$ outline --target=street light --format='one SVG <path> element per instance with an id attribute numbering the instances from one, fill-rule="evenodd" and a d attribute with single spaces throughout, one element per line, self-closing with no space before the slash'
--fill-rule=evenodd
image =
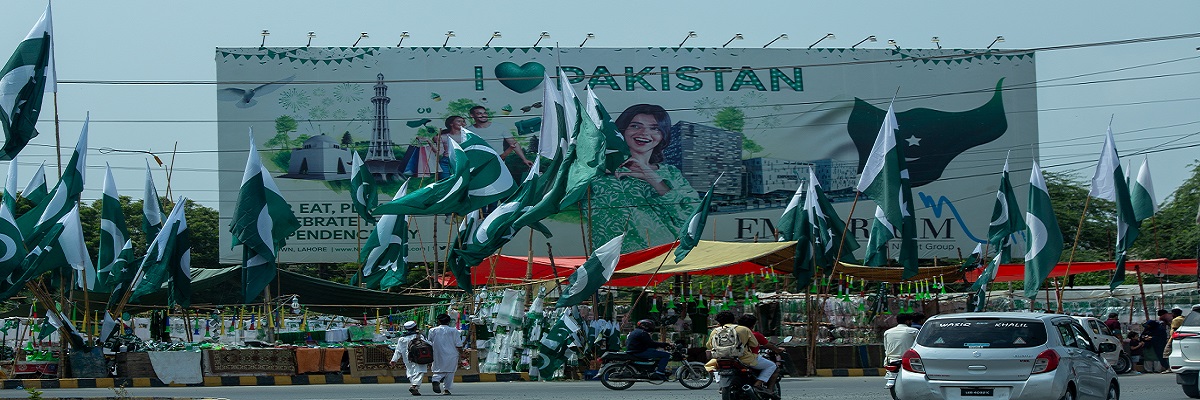
<path id="1" fill-rule="evenodd" d="M 820 39 L 815 42 L 806 49 L 810 49 L 812 48 L 821 42 L 826 39 L 836 39 L 835 35 L 832 33 L 828 33 L 825 35 Z"/>
<path id="2" fill-rule="evenodd" d="M 407 31 L 403 31 L 400 35 L 400 40 L 396 46 L 399 47 L 401 46 L 404 39 L 410 36 L 409 32 Z"/>
<path id="3" fill-rule="evenodd" d="M 898 51 L 899 47 L 896 41 L 892 39 L 889 39 L 887 43 L 888 45 L 892 46 L 896 49 L 897 49 Z"/>
<path id="4" fill-rule="evenodd" d="M 777 41 L 781 39 L 788 39 L 788 35 L 785 33 L 783 33 L 763 46 L 763 48 L 766 48 Z"/>
<path id="5" fill-rule="evenodd" d="M 984 49 L 991 49 L 996 43 L 1000 42 L 1004 42 L 1005 40 L 1003 36 L 998 36 Z"/>
<path id="6" fill-rule="evenodd" d="M 447 31 L 445 35 L 446 37 L 442 47 L 444 48 L 447 47 L 449 39 L 456 36 L 454 32 L 455 31 L 449 30 L 451 31 Z"/>
<path id="7" fill-rule="evenodd" d="M 581 43 L 579 46 L 581 49 L 584 45 L 590 39 L 596 38 L 595 37 L 594 33 L 590 33 L 590 32 L 586 34 L 585 39 Z"/>
<path id="8" fill-rule="evenodd" d="M 265 41 L 266 39 L 270 34 L 268 30 L 265 29 L 261 31 L 262 41 L 259 48 L 264 47 L 265 47 Z"/>
<path id="9" fill-rule="evenodd" d="M 538 39 L 533 46 L 533 47 L 537 47 L 543 39 L 551 37 L 550 36 L 550 34 L 546 31 L 542 31 L 540 34 Z"/>
<path id="10" fill-rule="evenodd" d="M 316 36 L 315 31 L 309 31 L 307 34 L 308 41 L 307 42 L 306 47 L 310 47 L 311 45 L 312 39 Z"/>
<path id="11" fill-rule="evenodd" d="M 851 46 L 850 48 L 853 49 L 865 42 L 869 41 L 872 42 L 876 42 L 877 40 L 876 36 L 875 35 L 871 35 Z"/>
<path id="12" fill-rule="evenodd" d="M 744 39 L 743 35 L 740 33 L 736 33 L 734 36 L 723 45 L 722 44 L 722 48 L 724 48 L 729 45 L 732 41 L 736 40 L 740 40 Z"/>
<path id="13" fill-rule="evenodd" d="M 684 40 L 680 43 L 678 47 L 682 48 L 684 44 L 688 39 L 693 38 L 698 36 L 695 31 L 689 31 L 687 35 Z"/>
<path id="14" fill-rule="evenodd" d="M 938 36 L 934 36 L 931 38 L 931 42 L 935 44 L 937 47 L 937 49 L 941 49 L 943 47 L 940 45 L 940 41 Z"/>
<path id="15" fill-rule="evenodd" d="M 361 32 L 360 35 L 352 45 L 352 47 L 356 47 L 359 42 L 364 38 L 368 38 L 369 37 L 367 32 Z"/>
<path id="16" fill-rule="evenodd" d="M 485 48 L 490 46 L 491 41 L 495 39 L 495 38 L 499 38 L 502 37 L 500 31 L 494 31 L 494 32 L 485 44 Z"/>

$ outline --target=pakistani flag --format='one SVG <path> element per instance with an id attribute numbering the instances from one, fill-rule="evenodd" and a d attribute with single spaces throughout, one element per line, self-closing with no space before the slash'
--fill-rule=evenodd
<path id="1" fill-rule="evenodd" d="M 7 178 L 2 196 L 2 203 L 7 206 L 11 215 L 17 207 L 17 199 L 20 194 L 16 191 L 16 186 L 18 174 L 18 165 L 16 159 L 14 159 L 9 162 L 7 174 Z"/>
<path id="2" fill-rule="evenodd" d="M 446 178 L 433 183 L 375 208 L 373 212 L 376 215 L 392 214 L 397 215 L 437 215 L 458 213 L 464 209 L 468 201 L 468 175 L 469 165 L 468 158 L 464 150 L 457 142 L 450 140 L 452 147 L 450 158 L 452 168 L 451 175 Z"/>
<path id="3" fill-rule="evenodd" d="M 500 155 L 484 140 L 464 128 L 462 147 L 468 161 L 467 196 L 467 203 L 462 205 L 457 214 L 465 214 L 473 210 L 494 204 L 511 196 L 516 190 L 516 183 Z"/>
<path id="4" fill-rule="evenodd" d="M 1063 248 L 1063 238 L 1052 207 L 1047 187 L 1036 159 L 1033 163 L 1030 180 L 1029 199 L 1026 215 L 1026 234 L 1028 245 L 1025 257 L 1024 296 L 1031 299 L 1035 297 L 1043 282 L 1047 278 L 1059 261 Z"/>
<path id="5" fill-rule="evenodd" d="M 90 114 L 85 119 L 81 133 L 78 139 L 76 148 L 59 181 L 44 200 L 34 210 L 40 207 L 41 211 L 35 223 L 25 237 L 28 245 L 40 242 L 41 238 L 54 224 L 71 210 L 78 202 L 84 187 L 86 172 L 86 161 L 88 137 L 88 129 Z M 26 232 L 23 225 L 21 231 Z"/>
<path id="6" fill-rule="evenodd" d="M 42 108 L 44 92 L 56 92 L 56 78 L 54 74 L 51 9 L 49 3 L 45 12 L 23 41 L 19 43 L 8 61 L 0 72 L 0 123 L 3 127 L 5 139 L 0 160 L 12 160 L 38 133 L 35 126 Z"/>
<path id="7" fill-rule="evenodd" d="M 352 203 L 352 208 L 361 218 L 369 223 L 375 223 L 375 218 L 371 213 L 371 209 L 377 205 L 378 188 L 373 176 L 365 165 L 357 152 L 353 152 L 351 185 Z"/>
<path id="8" fill-rule="evenodd" d="M 805 197 L 804 211 L 807 215 L 808 228 L 811 232 L 810 239 L 812 241 L 816 265 L 822 267 L 827 274 L 831 273 L 836 259 L 840 256 L 840 262 L 855 262 L 852 253 L 860 247 L 856 240 L 853 236 L 843 237 L 847 230 L 845 224 L 837 214 L 832 204 L 827 197 L 813 169 L 810 168 L 808 191 Z"/>
<path id="9" fill-rule="evenodd" d="M 628 146 L 613 120 L 605 108 L 599 101 L 591 87 L 587 85 L 587 103 L 585 107 L 585 111 L 591 120 L 596 122 L 605 138 L 605 171 L 614 172 L 630 157 Z"/>
<path id="10" fill-rule="evenodd" d="M 113 264 L 117 262 L 121 250 L 128 238 L 128 232 L 125 217 L 110 167 L 106 165 L 106 172 L 101 203 L 100 239 L 97 264 L 99 271 L 95 290 L 108 292 L 112 290 L 114 285 Z"/>
<path id="11" fill-rule="evenodd" d="M 408 232 L 406 220 L 408 216 L 389 214 L 381 216 L 374 229 L 360 252 L 359 261 L 362 265 L 362 280 L 365 287 L 384 291 L 403 284 L 407 282 L 408 267 L 407 263 L 408 247 Z M 407 191 L 407 180 L 396 193 L 394 198 L 401 198 Z"/>
<path id="12" fill-rule="evenodd" d="M 1095 174 L 1092 179 L 1092 185 L 1089 195 L 1115 202 L 1117 210 L 1117 229 L 1115 255 L 1115 271 L 1110 283 L 1110 289 L 1114 289 L 1125 281 L 1125 263 L 1128 257 L 1127 253 L 1139 233 L 1140 223 L 1136 216 L 1131 199 L 1127 178 L 1122 169 L 1118 156 L 1113 135 L 1110 126 L 1107 133 Z"/>
<path id="13" fill-rule="evenodd" d="M 112 310 L 124 296 L 130 286 L 136 272 L 135 270 L 139 264 L 137 259 L 134 254 L 133 246 L 131 240 L 127 239 L 122 248 L 115 261 L 98 272 L 98 275 L 106 275 L 110 277 L 109 282 L 112 288 L 107 307 Z"/>
<path id="14" fill-rule="evenodd" d="M 589 86 L 587 90 L 589 103 L 580 116 L 580 122 L 573 141 L 575 149 L 573 154 L 575 158 L 571 163 L 567 172 L 566 189 L 559 205 L 560 208 L 565 208 L 582 200 L 586 195 L 591 182 L 604 173 L 606 168 L 607 140 L 605 133 L 601 131 L 603 122 L 599 119 L 598 102 Z"/>
<path id="15" fill-rule="evenodd" d="M 503 246 L 508 243 L 521 227 L 515 225 L 516 220 L 538 200 L 540 176 L 539 170 L 541 158 L 535 159 L 530 171 L 513 197 L 498 206 L 479 223 L 474 225 L 473 230 L 463 237 L 461 241 L 456 241 L 452 251 L 462 264 L 470 266 L 477 265 L 485 259 L 495 253 Z M 530 228 L 540 232 L 547 237 L 552 236 L 548 229 L 539 222 L 535 222 Z"/>
<path id="16" fill-rule="evenodd" d="M 24 190 L 22 190 L 20 196 L 29 200 L 35 204 L 40 203 L 48 194 L 45 172 L 45 162 L 43 161 L 31 179 L 26 186 Z"/>
<path id="17" fill-rule="evenodd" d="M 982 251 L 982 244 L 977 243 L 976 247 L 974 249 L 970 255 L 966 258 L 960 266 L 960 271 L 968 271 L 976 269 L 980 264 L 981 260 L 983 256 Z"/>
<path id="18" fill-rule="evenodd" d="M 191 294 L 190 283 L 190 232 L 187 226 L 185 209 L 188 200 L 181 197 L 164 224 L 164 228 L 149 246 L 140 266 L 130 285 L 132 291 L 129 301 L 133 302 L 143 296 L 158 291 L 165 282 L 169 289 L 168 303 L 173 306 L 189 307 Z"/>
<path id="19" fill-rule="evenodd" d="M 1156 201 L 1154 195 L 1153 186 L 1148 165 L 1148 159 L 1145 159 L 1139 170 L 1138 174 L 1134 183 L 1130 189 L 1131 204 L 1137 221 L 1143 221 L 1151 217 L 1158 211 Z"/>
<path id="20" fill-rule="evenodd" d="M 18 269 L 27 252 L 24 243 L 21 233 L 16 224 L 16 222 L 9 204 L 7 200 L 8 196 L 8 192 L 6 189 L 5 194 L 6 201 L 0 203 L 0 281 L 12 274 L 12 272 Z M 17 161 L 10 161 L 12 165 Z M 10 172 L 14 168 L 10 167 Z"/>
<path id="21" fill-rule="evenodd" d="M 248 303 L 260 295 L 267 286 L 276 276 L 276 256 L 279 248 L 283 247 L 287 238 L 299 228 L 299 222 L 266 168 L 262 164 L 251 133 L 249 154 L 236 205 L 230 229 L 234 239 L 234 245 L 243 244 L 242 278 L 244 302 Z M 169 220 L 165 226 L 171 225 Z"/>
<path id="22" fill-rule="evenodd" d="M 1003 254 L 1002 262 L 1009 262 L 1011 247 L 1011 236 L 1025 229 L 1024 221 L 1019 217 L 1020 211 L 1018 203 L 1010 181 L 1008 157 L 1007 157 L 1002 170 L 1000 183 L 996 195 L 996 201 L 989 226 L 989 244 Z"/>
<path id="23" fill-rule="evenodd" d="M 48 228 L 40 241 L 33 246 L 22 261 L 20 267 L 8 277 L 6 288 L 0 299 L 8 299 L 24 288 L 26 283 L 46 273 L 68 265 L 73 270 L 77 286 L 88 289 L 93 287 L 95 280 L 95 271 L 88 254 L 79 217 L 78 206 L 74 206 L 63 216 Z"/>
<path id="24" fill-rule="evenodd" d="M 620 257 L 621 247 L 624 235 L 619 235 L 595 250 L 585 263 L 576 269 L 569 278 L 570 284 L 563 288 L 555 307 L 567 307 L 577 305 L 594 295 L 601 286 L 608 282 L 614 272 Z"/>
<path id="25" fill-rule="evenodd" d="M 971 312 L 981 312 L 985 311 L 986 307 L 988 287 L 990 283 L 996 276 L 1000 262 L 1003 255 L 998 253 L 992 260 L 971 288 L 976 291 L 975 298 L 975 302 L 969 304 Z"/>
<path id="26" fill-rule="evenodd" d="M 165 216 L 162 210 L 162 206 L 157 192 L 150 167 L 147 160 L 146 167 L 146 174 L 143 198 L 142 229 L 145 236 L 146 243 L 152 242 L 162 228 Z"/>
<path id="27" fill-rule="evenodd" d="M 544 71 L 541 125 L 538 144 L 538 153 L 542 158 L 553 159 L 561 153 L 561 145 L 558 140 L 561 131 L 559 115 L 563 112 L 562 105 L 562 96 L 549 76 Z"/>
<path id="28" fill-rule="evenodd" d="M 913 278 L 918 272 L 918 259 L 916 237 L 916 223 L 914 217 L 914 206 L 910 189 L 908 171 L 905 166 L 904 152 L 903 147 L 897 145 L 895 132 L 899 129 L 893 108 L 890 104 L 871 151 L 867 157 L 856 189 L 871 198 L 883 211 L 890 225 L 899 225 L 901 244 L 898 260 L 904 268 L 902 279 Z M 908 146 L 914 145 L 909 141 Z"/>
<path id="29" fill-rule="evenodd" d="M 797 231 L 801 228 L 800 219 L 803 214 L 802 206 L 804 205 L 806 191 L 805 186 L 802 184 L 797 188 L 783 212 L 777 225 L 777 229 L 778 241 L 793 241 L 800 235 Z"/>
<path id="30" fill-rule="evenodd" d="M 476 264 L 469 263 L 470 260 L 466 259 L 461 252 L 455 251 L 451 251 L 446 262 L 456 280 L 457 286 L 468 294 L 473 293 L 473 286 L 471 270 Z M 476 228 L 480 221 L 480 210 L 475 210 L 466 214 L 457 229 L 456 237 L 455 241 L 456 245 L 470 241 L 471 234 L 476 231 Z"/>
<path id="31" fill-rule="evenodd" d="M 530 366 L 538 371 L 539 380 L 547 381 L 552 379 L 556 370 L 563 366 L 567 359 L 566 353 L 570 345 L 575 344 L 582 346 L 580 334 L 584 325 L 580 323 L 581 320 L 573 308 L 561 308 L 561 315 L 539 341 L 537 346 L 538 352 L 537 358 L 531 361 Z"/>
<path id="32" fill-rule="evenodd" d="M 888 251 L 889 241 L 895 237 L 895 230 L 889 221 L 882 208 L 878 206 L 875 208 L 874 219 L 871 229 L 864 260 L 865 265 L 872 266 L 885 266 L 888 262 Z"/>
<path id="33" fill-rule="evenodd" d="M 675 256 L 674 263 L 680 263 L 697 244 L 701 239 L 711 206 L 712 196 L 715 190 L 715 185 L 719 180 L 721 176 L 720 174 L 713 182 L 708 191 L 691 217 L 689 218 L 687 226 L 682 231 L 678 246 L 674 249 Z"/>

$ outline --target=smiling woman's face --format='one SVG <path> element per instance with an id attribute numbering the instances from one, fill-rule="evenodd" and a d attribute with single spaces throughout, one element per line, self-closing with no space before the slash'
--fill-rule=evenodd
<path id="1" fill-rule="evenodd" d="M 636 153 L 649 154 L 663 140 L 663 133 L 660 131 L 658 122 L 653 115 L 647 114 L 638 114 L 631 119 L 623 134 L 631 153 Z"/>

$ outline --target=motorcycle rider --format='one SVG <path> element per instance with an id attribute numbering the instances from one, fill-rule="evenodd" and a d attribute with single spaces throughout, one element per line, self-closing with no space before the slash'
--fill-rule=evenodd
<path id="1" fill-rule="evenodd" d="M 627 336 L 626 349 L 627 353 L 639 357 L 647 359 L 657 360 L 656 371 L 649 377 L 652 379 L 666 379 L 668 375 L 666 369 L 671 355 L 657 348 L 669 348 L 671 345 L 667 343 L 654 341 L 649 332 L 656 330 L 656 324 L 653 320 L 647 319 L 639 320 L 635 325 L 635 329 Z"/>
<path id="2" fill-rule="evenodd" d="M 739 359 L 742 364 L 759 372 L 754 385 L 757 390 L 765 390 L 767 382 L 775 372 L 777 364 L 754 352 L 745 351 Z M 739 342 L 747 349 L 759 347 L 759 343 L 749 328 L 735 324 L 736 320 L 735 314 L 730 311 L 721 311 L 715 315 L 714 319 L 721 326 L 733 326 Z M 713 347 L 714 334 L 720 329 L 713 329 L 707 342 L 707 346 L 711 351 Z M 711 360 L 711 364 L 715 365 L 717 360 Z"/>
<path id="3" fill-rule="evenodd" d="M 896 361 L 900 361 L 904 353 L 912 347 L 919 331 L 918 329 L 911 327 L 913 320 L 913 315 L 905 313 L 896 315 L 897 326 L 884 331 L 883 338 L 886 360 L 886 364 Z"/>

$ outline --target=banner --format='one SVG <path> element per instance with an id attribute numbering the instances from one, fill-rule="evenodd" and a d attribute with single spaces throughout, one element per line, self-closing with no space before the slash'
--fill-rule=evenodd
<path id="1" fill-rule="evenodd" d="M 623 253 L 676 240 L 709 184 L 719 175 L 703 240 L 774 241 L 777 219 L 811 166 L 841 216 L 848 216 L 864 153 L 869 152 L 889 102 L 895 97 L 898 144 L 904 146 L 912 183 L 921 258 L 956 258 L 987 239 L 988 218 L 1005 152 L 1011 149 L 1014 180 L 1023 180 L 1038 142 L 1034 54 L 940 49 L 503 48 L 411 47 L 261 48 L 218 48 L 216 52 L 221 218 L 232 216 L 246 150 L 245 131 L 253 127 L 264 162 L 303 225 L 280 251 L 279 262 L 353 262 L 372 229 L 351 209 L 351 152 L 358 153 L 388 199 L 407 178 L 423 187 L 444 167 L 439 134 L 455 116 L 502 155 L 518 183 L 536 154 L 543 104 L 542 85 L 569 82 L 578 94 L 590 85 L 637 158 L 597 180 L 583 203 L 544 221 L 555 236 L 547 240 L 535 232 L 533 253 L 544 256 L 548 240 L 558 256 L 581 256 L 619 234 L 626 234 Z M 409 226 L 410 262 L 443 260 L 452 229 L 447 216 L 413 218 Z M 875 203 L 862 197 L 848 225 L 857 239 L 865 245 Z M 524 230 L 502 252 L 526 255 L 529 241 Z M 222 248 L 221 262 L 239 262 L 240 250 Z M 226 231 L 221 243 L 232 243 Z M 555 72 L 560 64 L 565 80 Z"/>

